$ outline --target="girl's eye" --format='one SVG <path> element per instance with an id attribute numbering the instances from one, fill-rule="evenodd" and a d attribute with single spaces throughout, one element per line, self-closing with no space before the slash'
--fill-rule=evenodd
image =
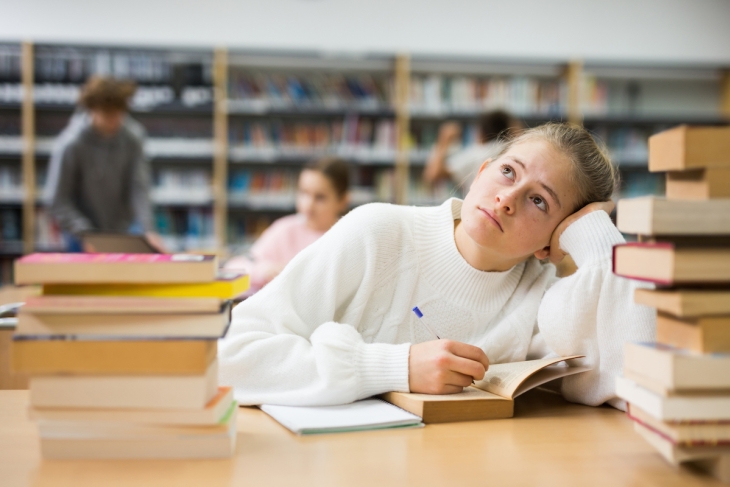
<path id="1" fill-rule="evenodd" d="M 505 165 L 506 166 L 502 166 L 501 171 L 504 176 L 512 180 L 514 180 L 515 176 L 513 169 L 509 166 Z"/>
<path id="2" fill-rule="evenodd" d="M 540 210 L 545 211 L 547 210 L 547 206 L 546 203 L 543 198 L 539 196 L 536 196 L 532 198 L 533 203 L 540 209 Z"/>

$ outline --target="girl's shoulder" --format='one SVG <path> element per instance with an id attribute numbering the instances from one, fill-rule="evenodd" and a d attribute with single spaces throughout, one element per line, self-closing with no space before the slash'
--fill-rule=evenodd
<path id="1" fill-rule="evenodd" d="M 375 227 L 382 230 L 389 229 L 393 229 L 399 227 L 407 227 L 412 225 L 414 216 L 418 213 L 431 208 L 421 208 L 377 202 L 378 203 L 370 203 L 359 206 L 352 210 L 340 220 L 343 223 L 360 227 L 370 230 Z"/>

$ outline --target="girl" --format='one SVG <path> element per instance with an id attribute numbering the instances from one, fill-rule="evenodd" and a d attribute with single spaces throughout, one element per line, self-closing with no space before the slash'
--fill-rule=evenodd
<path id="1" fill-rule="evenodd" d="M 323 159 L 306 164 L 299 177 L 296 202 L 297 213 L 278 219 L 264 232 L 251 249 L 250 254 L 252 258 L 238 257 L 231 260 L 225 265 L 226 269 L 249 272 L 251 286 L 249 294 L 253 294 L 278 275 L 281 271 L 294 256 L 319 238 L 334 225 L 349 205 L 349 168 L 344 161 L 337 159 Z"/>
<path id="2" fill-rule="evenodd" d="M 614 379 L 621 371 L 624 342 L 653 339 L 654 319 L 651 309 L 633 304 L 634 282 L 611 274 L 612 245 L 625 241 L 607 216 L 617 176 L 608 158 L 583 128 L 562 124 L 549 124 L 529 130 L 511 141 L 495 161 L 487 160 L 481 167 L 464 200 L 451 199 L 438 207 L 420 208 L 371 203 L 354 210 L 321 239 L 296 257 L 269 286 L 234 310 L 232 327 L 220 347 L 221 382 L 235 386 L 236 399 L 243 404 L 329 405 L 345 403 L 388 391 L 453 393 L 483 376 L 489 364 L 555 355 L 584 354 L 581 365 L 592 366 L 592 371 L 565 378 L 561 390 L 566 399 L 594 406 L 607 402 L 620 407 L 614 392 Z M 554 266 L 567 252 L 577 264 L 577 273 L 557 280 Z M 442 340 L 434 340 L 410 310 L 417 305 Z"/>

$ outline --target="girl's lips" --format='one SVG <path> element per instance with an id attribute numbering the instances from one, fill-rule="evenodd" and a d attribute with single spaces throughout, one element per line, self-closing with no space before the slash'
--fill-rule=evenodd
<path id="1" fill-rule="evenodd" d="M 489 220 L 493 223 L 499 228 L 502 233 L 503 229 L 500 222 L 497 217 L 493 213 L 486 209 L 482 208 L 477 208 L 486 215 Z"/>

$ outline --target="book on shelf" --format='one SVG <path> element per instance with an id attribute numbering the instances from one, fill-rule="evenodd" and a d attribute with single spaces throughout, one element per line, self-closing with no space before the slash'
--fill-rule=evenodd
<path id="1" fill-rule="evenodd" d="M 172 313 L 176 314 L 195 313 L 218 313 L 221 309 L 221 299 L 215 297 L 171 298 L 122 296 L 60 295 L 41 295 L 27 297 L 20 313 L 45 314 L 55 315 L 66 314 L 76 315 L 89 314 L 157 314 Z"/>
<path id="2" fill-rule="evenodd" d="M 174 254 L 32 254 L 18 259 L 15 263 L 15 284 L 77 283 L 82 284 L 117 283 L 180 283 L 207 282 L 215 279 L 217 270 L 217 257 L 210 255 Z"/>
<path id="3" fill-rule="evenodd" d="M 617 377 L 616 382 L 616 395 L 631 404 L 637 406 L 657 419 L 665 421 L 695 420 L 700 421 L 730 421 L 730 394 L 724 393 L 719 394 L 711 392 L 687 394 L 680 394 L 665 396 L 652 391 L 625 377 Z"/>
<path id="4" fill-rule="evenodd" d="M 227 416 L 218 424 L 202 426 L 198 425 L 157 425 L 126 423 L 80 421 L 76 422 L 54 421 L 43 421 L 39 423 L 41 450 L 42 455 L 48 459 L 66 459 L 81 458 L 85 459 L 196 458 L 218 458 L 231 456 L 235 450 L 237 406 L 227 410 Z"/>
<path id="5" fill-rule="evenodd" d="M 215 359 L 217 352 L 217 341 L 213 339 L 209 340 L 177 340 L 168 338 L 155 340 L 146 337 L 142 340 L 109 340 L 42 339 L 23 337 L 14 337 L 11 349 L 13 369 L 18 372 L 34 375 L 59 374 L 140 374 L 145 375 L 184 374 L 202 374 Z"/>
<path id="6" fill-rule="evenodd" d="M 129 408 L 119 405 L 113 405 L 103 408 L 95 408 L 35 405 L 32 401 L 33 392 L 31 388 L 31 406 L 29 410 L 29 418 L 34 420 L 109 422 L 147 424 L 204 425 L 212 425 L 221 423 L 230 409 L 238 407 L 233 398 L 233 391 L 231 387 L 218 387 L 213 397 L 207 402 L 203 408 L 182 408 L 177 405 L 170 408 L 161 408 L 149 409 Z"/>
<path id="7" fill-rule="evenodd" d="M 666 173 L 666 197 L 671 200 L 705 200 L 726 198 L 730 198 L 730 165 L 727 167 L 714 167 L 682 171 L 671 171 Z"/>
<path id="8" fill-rule="evenodd" d="M 215 359 L 203 374 L 191 375 L 109 375 L 47 375 L 30 377 L 30 405 L 36 408 L 66 408 L 71 410 L 86 409 L 135 409 L 140 410 L 159 409 L 164 410 L 187 409 L 202 409 L 218 394 L 218 363 Z M 90 422 L 90 418 L 81 418 Z"/>
<path id="9" fill-rule="evenodd" d="M 617 226 L 620 231 L 625 233 L 643 235 L 730 235 L 730 199 L 698 201 L 673 200 L 651 196 L 619 200 L 617 207 Z"/>
<path id="10" fill-rule="evenodd" d="M 553 380 L 589 370 L 585 367 L 565 367 L 554 365 L 560 362 L 584 357 L 578 355 L 572 356 L 490 365 L 483 379 L 466 388 L 461 393 L 441 395 L 395 392 L 385 393 L 381 397 L 385 400 L 422 418 L 425 424 L 505 418 L 513 417 L 514 412 L 514 398 L 529 390 Z"/>
<path id="11" fill-rule="evenodd" d="M 663 285 L 718 284 L 725 284 L 730 283 L 730 247 L 689 247 L 679 246 L 669 242 L 646 243 L 632 242 L 614 246 L 613 253 L 613 272 L 617 275 L 628 278 L 652 282 Z"/>
<path id="12" fill-rule="evenodd" d="M 260 113 L 273 109 L 311 108 L 318 109 L 339 109 L 346 108 L 381 109 L 390 107 L 393 94 L 392 80 L 390 75 L 374 76 L 370 74 L 308 73 L 279 73 L 253 72 L 245 70 L 234 69 L 229 72 L 228 82 L 229 102 L 233 113 L 239 111 Z"/>
<path id="13" fill-rule="evenodd" d="M 730 127 L 719 127 L 699 126 L 693 127 L 682 125 L 653 135 L 649 139 L 649 171 L 676 171 L 697 168 L 720 167 L 730 168 Z"/>
<path id="14" fill-rule="evenodd" d="M 727 372 L 730 368 L 730 354 L 699 354 L 657 343 L 627 343 L 625 347 L 624 370 L 636 373 L 670 391 L 695 390 L 721 390 L 730 391 L 730 376 Z"/>
<path id="15" fill-rule="evenodd" d="M 567 107 L 567 84 L 560 78 L 543 78 L 523 76 L 468 76 L 464 75 L 446 76 L 438 74 L 421 75 L 417 74 L 410 77 L 410 98 L 411 112 L 415 115 L 425 114 L 446 115 L 452 112 L 462 112 L 478 114 L 483 111 L 503 108 L 515 113 L 525 115 L 541 114 L 546 115 L 562 115 Z"/>
<path id="16" fill-rule="evenodd" d="M 627 412 L 629 418 L 647 428 L 662 436 L 674 444 L 682 446 L 723 445 L 730 445 L 730 421 L 663 421 L 656 418 L 635 405 L 629 405 Z"/>
<path id="17" fill-rule="evenodd" d="M 216 279 L 210 282 L 194 283 L 136 284 L 44 284 L 42 288 L 42 295 L 47 296 L 57 295 L 70 296 L 140 297 L 161 298 L 207 298 L 232 299 L 244 293 L 249 288 L 249 275 L 224 271 L 220 271 Z"/>
<path id="18" fill-rule="evenodd" d="M 638 304 L 649 306 L 678 317 L 694 317 L 704 315 L 730 315 L 730 290 L 719 290 L 707 289 L 703 290 L 693 289 L 640 289 L 635 290 L 634 301 Z"/>
<path id="19" fill-rule="evenodd" d="M 343 405 L 309 407 L 303 406 L 262 405 L 260 409 L 291 431 L 299 435 L 306 435 L 360 431 L 380 429 L 407 428 L 424 426 L 420 417 L 378 399 L 367 399 Z"/>
<path id="20" fill-rule="evenodd" d="M 177 313 L 169 308 L 164 312 L 145 312 L 138 309 L 128 308 L 131 312 L 117 311 L 89 312 L 84 310 L 80 313 L 74 313 L 71 307 L 59 313 L 45 312 L 37 313 L 31 308 L 22 307 L 18 313 L 18 324 L 14 336 L 18 339 L 25 337 L 49 338 L 56 337 L 95 339 L 102 340 L 108 337 L 116 339 L 124 338 L 165 337 L 196 339 L 216 339 L 224 336 L 230 323 L 231 301 L 225 301 L 214 313 Z"/>
<path id="21" fill-rule="evenodd" d="M 730 315 L 722 316 L 706 316 L 682 319 L 660 312 L 657 317 L 657 342 L 668 345 L 700 353 L 730 353 Z"/>

